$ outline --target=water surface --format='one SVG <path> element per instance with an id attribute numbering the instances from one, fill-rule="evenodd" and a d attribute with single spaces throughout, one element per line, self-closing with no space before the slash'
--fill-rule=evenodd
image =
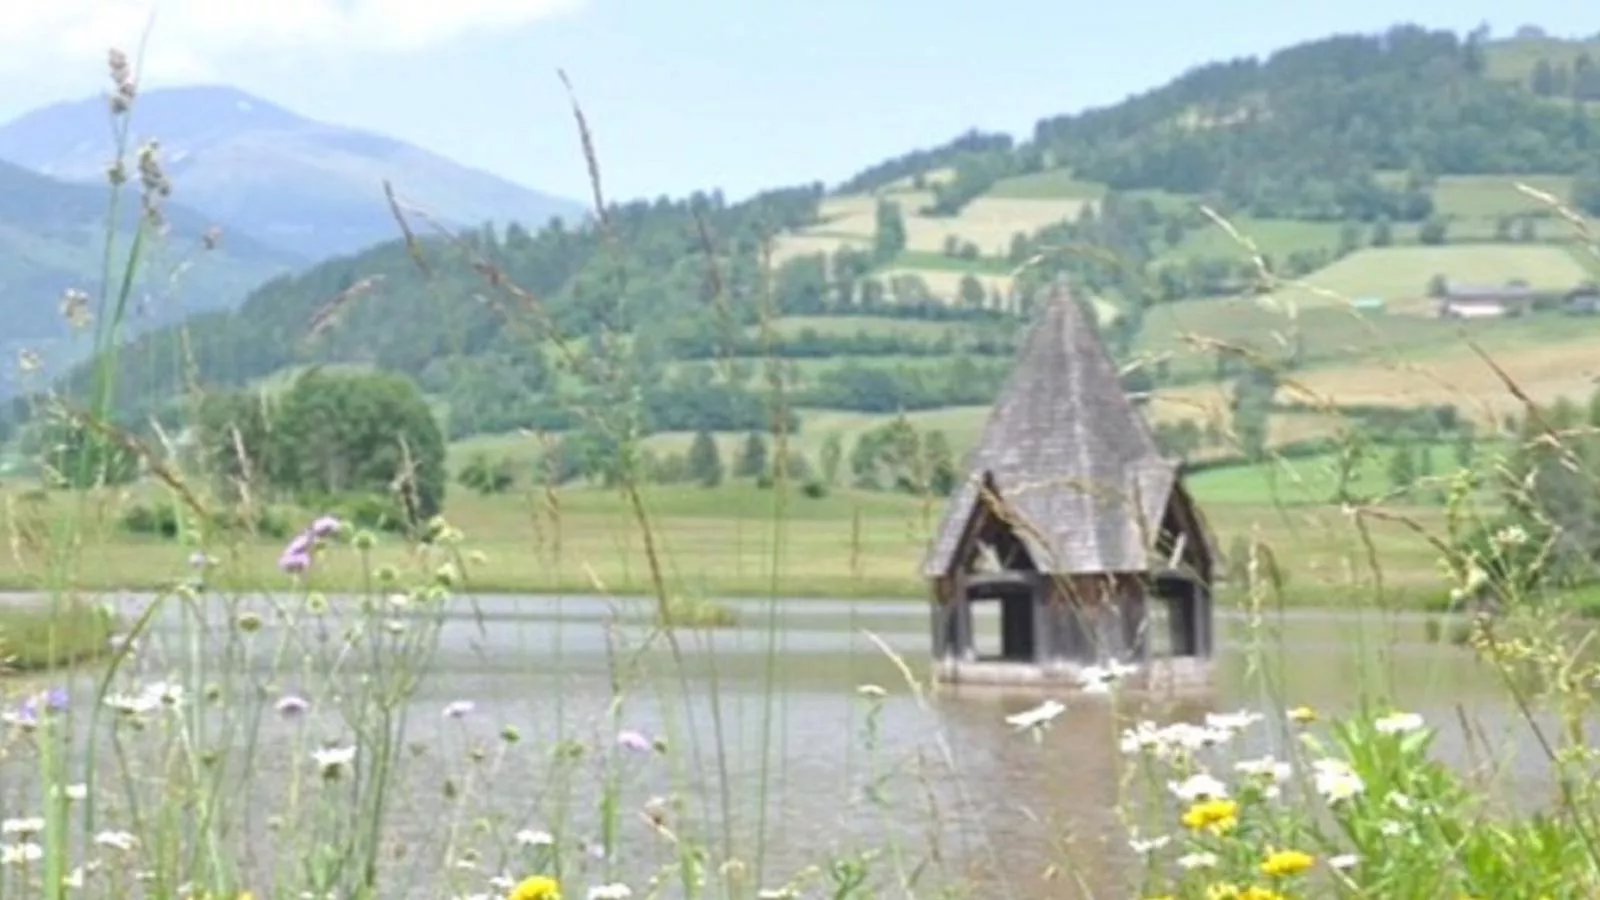
<path id="1" fill-rule="evenodd" d="M 1427 640 L 1424 616 L 1295 611 L 1269 617 L 1261 634 L 1234 617 L 1219 622 L 1219 667 L 1212 690 L 1181 698 L 1067 698 L 1068 710 L 1038 742 L 1011 732 L 1002 719 L 1050 697 L 1035 688 L 960 688 L 919 699 L 894 661 L 868 637 L 877 637 L 924 679 L 929 640 L 926 607 L 909 601 L 733 600 L 742 626 L 713 632 L 679 632 L 675 647 L 658 638 L 646 647 L 648 601 L 486 595 L 451 606 L 431 667 L 407 710 L 406 738 L 428 749 L 407 766 L 391 829 L 395 842 L 416 849 L 396 896 L 439 896 L 438 863 L 425 849 L 442 845 L 441 798 L 445 779 L 461 781 L 469 746 L 495 747 L 500 729 L 513 725 L 524 737 L 474 807 L 496 813 L 501 830 L 572 823 L 573 842 L 598 832 L 591 788 L 570 796 L 552 786 L 552 766 L 542 749 L 566 738 L 611 745 L 618 725 L 667 740 L 668 753 L 627 761 L 621 851 L 611 860 L 620 876 L 640 877 L 672 854 L 634 812 L 653 796 L 681 795 L 700 838 L 761 866 L 761 883 L 774 886 L 801 867 L 870 847 L 891 851 L 877 865 L 931 866 L 931 880 L 972 879 L 995 895 L 1021 898 L 1078 896 L 1080 888 L 1044 876 L 1055 867 L 1112 896 L 1129 858 L 1117 809 L 1122 775 L 1115 735 L 1128 716 L 1197 720 L 1207 712 L 1305 703 L 1331 714 L 1353 709 L 1367 688 L 1441 726 L 1439 753 L 1460 766 L 1487 764 L 1457 723 L 1468 722 L 1491 744 L 1508 795 L 1530 803 L 1548 795 L 1544 769 L 1494 671 L 1463 649 Z M 281 806 L 288 763 L 315 738 L 348 739 L 324 720 L 319 736 L 273 718 L 256 738 L 263 770 L 253 784 L 263 811 Z M 267 622 L 247 663 L 235 652 L 231 664 L 266 697 L 298 688 L 293 666 L 267 657 L 284 633 L 273 610 L 297 608 L 294 598 L 250 602 Z M 165 654 L 176 663 L 192 639 L 175 604 L 158 612 L 145 662 Z M 875 733 L 869 738 L 863 683 L 886 689 Z M 293 627 L 311 642 L 337 643 L 338 627 L 301 622 Z M 449 703 L 475 702 L 475 712 L 460 721 L 440 714 Z M 1263 727 L 1251 741 L 1269 752 L 1285 733 Z M 376 663 L 359 653 L 344 662 L 347 678 Z M 150 598 L 129 595 L 114 602 L 134 615 Z M 1246 652 L 1258 637 L 1267 652 Z M 254 827 L 271 831 L 264 813 Z"/>

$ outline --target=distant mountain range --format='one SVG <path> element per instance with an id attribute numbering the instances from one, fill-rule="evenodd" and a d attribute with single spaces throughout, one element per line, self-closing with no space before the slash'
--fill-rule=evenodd
<path id="1" fill-rule="evenodd" d="M 532 190 L 386 136 L 311 120 L 265 100 L 230 87 L 202 86 L 150 90 L 140 95 L 133 112 L 133 139 L 159 139 L 164 166 L 175 187 L 174 197 L 224 228 L 312 261 L 349 253 L 395 237 L 396 230 L 380 186 L 387 178 L 401 195 L 448 224 L 466 226 L 515 220 L 535 230 L 556 215 L 571 220 L 584 216 L 586 208 L 578 202 Z M 44 107 L 0 126 L 0 159 L 62 180 L 101 182 L 112 147 L 105 100 L 93 98 Z"/>
<path id="2" fill-rule="evenodd" d="M 557 215 L 573 222 L 586 216 L 586 207 L 576 202 L 534 191 L 388 137 L 314 121 L 228 86 L 153 89 L 141 95 L 133 111 L 132 142 L 152 137 L 161 142 L 163 167 L 175 189 L 165 211 L 172 231 L 160 252 L 148 259 L 128 324 L 129 333 L 173 322 L 192 312 L 237 306 L 249 291 L 271 278 L 393 239 L 398 232 L 381 190 L 386 178 L 401 196 L 449 226 L 518 221 L 535 230 Z M 50 371 L 82 357 L 89 341 L 71 337 L 59 311 L 59 298 L 70 287 L 98 296 L 108 211 L 107 165 L 114 153 L 105 100 L 94 98 L 44 107 L 0 126 L 0 328 L 0 397 L 14 385 L 16 353 L 25 348 L 39 353 Z M 138 211 L 131 187 L 125 196 L 119 232 L 129 236 Z M 223 233 L 221 249 L 197 255 L 192 250 L 213 226 Z M 194 262 L 174 281 L 172 271 L 191 256 Z"/>

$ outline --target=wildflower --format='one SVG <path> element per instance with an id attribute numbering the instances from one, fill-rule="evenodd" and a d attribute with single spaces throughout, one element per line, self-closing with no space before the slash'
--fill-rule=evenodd
<path id="1" fill-rule="evenodd" d="M 1326 864 L 1331 868 L 1338 870 L 1345 870 L 1353 867 L 1358 864 L 1360 859 L 1357 854 L 1340 854 L 1327 859 Z"/>
<path id="2" fill-rule="evenodd" d="M 508 893 L 508 900 L 561 900 L 560 883 L 553 878 L 541 875 L 529 877 L 520 882 Z"/>
<path id="3" fill-rule="evenodd" d="M 1230 830 L 1237 824 L 1238 804 L 1232 800 L 1218 799 L 1203 800 L 1192 805 L 1181 817 L 1181 823 L 1192 831 L 1208 830 L 1216 834 L 1224 833 Z"/>
<path id="4" fill-rule="evenodd" d="M 1331 803 L 1338 803 L 1362 792 L 1365 786 L 1361 778 L 1344 762 L 1332 759 L 1322 759 L 1314 761 L 1314 786 L 1318 793 Z"/>
<path id="5" fill-rule="evenodd" d="M 278 561 L 278 566 L 280 570 L 288 574 L 302 574 L 310 568 L 312 560 L 309 551 L 297 551 L 291 548 L 285 549 Z"/>
<path id="6" fill-rule="evenodd" d="M 633 891 L 624 883 L 612 883 L 591 888 L 588 893 L 588 900 L 625 900 L 632 897 Z"/>
<path id="7" fill-rule="evenodd" d="M 1019 731 L 1040 729 L 1047 725 L 1064 712 L 1066 708 L 1061 702 L 1052 699 L 1046 701 L 1031 709 L 1005 717 L 1005 721 Z"/>
<path id="8" fill-rule="evenodd" d="M 1179 866 L 1186 870 L 1213 868 L 1219 864 L 1219 857 L 1214 853 L 1203 851 L 1189 853 L 1179 857 L 1176 861 Z"/>
<path id="9" fill-rule="evenodd" d="M 1163 848 L 1170 843 L 1170 836 L 1158 836 L 1150 839 L 1131 838 L 1129 842 L 1130 847 L 1136 854 L 1147 855 Z"/>
<path id="10" fill-rule="evenodd" d="M 524 829 L 514 835 L 514 841 L 518 844 L 526 847 L 547 846 L 553 845 L 554 839 L 550 833 L 542 830 Z"/>
<path id="11" fill-rule="evenodd" d="M 1397 713 L 1378 718 L 1374 723 L 1376 730 L 1384 734 L 1401 734 L 1418 730 L 1424 726 L 1424 720 L 1420 715 L 1413 713 Z"/>
<path id="12" fill-rule="evenodd" d="M 94 842 L 98 845 L 108 847 L 126 852 L 134 849 L 138 842 L 136 837 L 127 831 L 101 831 L 94 836 Z"/>
<path id="13" fill-rule="evenodd" d="M 0 865 L 22 865 L 40 860 L 43 856 L 43 848 L 31 841 L 18 844 L 6 844 L 0 845 Z"/>
<path id="14" fill-rule="evenodd" d="M 1261 714 L 1244 710 L 1233 713 L 1210 713 L 1205 716 L 1205 723 L 1208 727 L 1228 732 L 1238 732 L 1263 719 Z"/>
<path id="15" fill-rule="evenodd" d="M 202 551 L 196 551 L 190 555 L 188 562 L 191 567 L 198 570 L 203 570 L 215 564 L 216 560 Z"/>
<path id="16" fill-rule="evenodd" d="M 307 711 L 310 703 L 302 697 L 290 694 L 283 697 L 276 702 L 275 709 L 278 714 L 287 719 L 295 718 Z"/>
<path id="17" fill-rule="evenodd" d="M 471 713 L 475 708 L 475 704 L 469 700 L 457 700 L 450 703 L 445 706 L 442 713 L 445 718 L 456 719 L 461 719 Z"/>
<path id="18" fill-rule="evenodd" d="M 313 752 L 313 758 L 317 765 L 322 776 L 329 779 L 337 778 L 352 765 L 358 749 L 354 746 L 344 747 L 323 748 Z"/>
<path id="19" fill-rule="evenodd" d="M 1189 777 L 1181 782 L 1169 782 L 1168 787 L 1175 796 L 1187 802 L 1208 799 L 1219 799 L 1228 797 L 1226 785 L 1209 774 L 1202 772 Z"/>
<path id="20" fill-rule="evenodd" d="M 1315 864 L 1315 858 L 1308 854 L 1297 850 L 1278 850 L 1269 854 L 1260 866 L 1263 874 L 1270 877 L 1284 877 L 1300 874 L 1310 869 Z"/>
<path id="21" fill-rule="evenodd" d="M 1085 667 L 1079 674 L 1080 687 L 1087 693 L 1107 693 L 1113 684 L 1122 679 L 1137 672 L 1137 666 L 1123 663 L 1114 659 L 1107 662 L 1104 666 L 1092 665 Z"/>
<path id="22" fill-rule="evenodd" d="M 310 532 L 314 537 L 322 538 L 330 536 L 343 528 L 345 524 L 339 519 L 331 515 L 323 515 L 314 520 L 310 527 Z"/>
<path id="23" fill-rule="evenodd" d="M 1256 783 L 1267 797 L 1276 797 L 1279 792 L 1279 786 L 1287 780 L 1292 770 L 1288 763 L 1277 761 L 1273 756 L 1269 755 L 1256 760 L 1246 760 L 1236 763 L 1236 770 Z"/>
<path id="24" fill-rule="evenodd" d="M 642 753 L 646 753 L 654 749 L 651 741 L 638 731 L 630 730 L 624 730 L 617 735 L 617 744 L 627 750 Z"/>
<path id="25" fill-rule="evenodd" d="M 25 818 L 10 818 L 0 822 L 0 834 L 11 835 L 36 835 L 44 829 L 45 823 L 41 817 L 27 817 Z"/>
<path id="26" fill-rule="evenodd" d="M 1319 718 L 1316 710 L 1308 706 L 1298 706 L 1288 710 L 1287 717 L 1296 724 L 1304 725 L 1315 721 Z"/>

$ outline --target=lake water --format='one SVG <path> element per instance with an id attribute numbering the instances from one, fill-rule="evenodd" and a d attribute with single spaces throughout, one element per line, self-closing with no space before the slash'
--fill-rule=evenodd
<path id="1" fill-rule="evenodd" d="M 742 626 L 708 633 L 680 631 L 678 652 L 662 643 L 640 651 L 649 601 L 488 596 L 454 602 L 430 670 L 407 709 L 406 738 L 427 749 L 406 764 L 391 829 L 399 875 L 387 896 L 437 897 L 444 818 L 443 783 L 461 777 L 470 744 L 494 748 L 504 725 L 524 736 L 471 808 L 495 821 L 496 834 L 572 821 L 574 842 L 598 831 L 591 788 L 567 795 L 545 749 L 562 738 L 612 743 L 616 728 L 610 712 L 622 686 L 621 725 L 670 742 L 666 756 L 640 755 L 627 761 L 620 850 L 609 862 L 622 877 L 653 869 L 673 854 L 637 813 L 652 796 L 682 795 L 689 807 L 668 821 L 760 868 L 759 884 L 774 886 L 802 867 L 866 847 L 885 851 L 874 865 L 924 869 L 927 882 L 966 881 L 982 885 L 988 896 L 1053 898 L 1083 894 L 1075 880 L 1109 897 L 1130 857 L 1117 811 L 1121 766 L 1116 748 L 1117 716 L 1198 720 L 1205 712 L 1269 706 L 1259 673 L 1246 672 L 1247 628 L 1237 617 L 1219 621 L 1219 667 L 1213 690 L 1181 699 L 1064 697 L 1069 709 L 1039 741 L 1011 732 L 1002 719 L 1050 697 L 1035 688 L 960 689 L 918 702 L 894 662 L 867 635 L 874 634 L 926 677 L 928 644 L 926 608 L 909 602 L 733 601 Z M 1510 794 L 1532 803 L 1548 795 L 1542 764 L 1492 670 L 1463 649 L 1426 640 L 1424 616 L 1293 612 L 1268 618 L 1263 671 L 1277 697 L 1332 713 L 1352 708 L 1363 685 L 1390 692 L 1398 704 L 1441 726 L 1439 753 L 1459 765 L 1482 763 L 1458 723 L 1465 720 L 1490 746 Z M 289 759 L 305 752 L 300 726 L 272 719 L 254 739 L 262 762 L 250 830 L 271 842 L 270 810 L 282 805 Z M 268 620 L 249 663 L 232 654 L 233 678 L 255 681 L 263 698 L 297 688 L 293 668 L 265 658 L 283 635 L 264 599 L 251 605 Z M 157 614 L 144 665 L 164 652 L 178 657 L 185 636 L 176 606 Z M 863 683 L 885 687 L 876 739 L 866 739 L 868 701 L 857 694 Z M 454 873 L 469 884 L 503 865 L 489 852 L 479 871 Z M 446 705 L 463 699 L 477 706 L 459 721 L 440 714 Z M 124 597 L 115 602 L 132 615 L 148 598 Z M 350 678 L 366 664 L 359 653 L 343 663 Z M 1256 738 L 1271 751 L 1271 731 Z M 204 678 L 230 678 L 218 668 Z"/>

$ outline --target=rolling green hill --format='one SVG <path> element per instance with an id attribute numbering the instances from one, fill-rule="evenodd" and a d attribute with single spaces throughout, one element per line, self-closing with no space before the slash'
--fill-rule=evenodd
<path id="1" fill-rule="evenodd" d="M 1031 287 L 1059 273 L 1075 280 L 1167 437 L 1193 425 L 1181 452 L 1217 456 L 1236 452 L 1235 382 L 1266 384 L 1265 441 L 1279 444 L 1326 434 L 1344 413 L 1390 422 L 1375 406 L 1449 405 L 1487 426 L 1512 403 L 1464 338 L 1488 347 L 1537 399 L 1584 392 L 1600 318 L 1565 314 L 1563 295 L 1591 280 L 1598 266 L 1582 235 L 1583 216 L 1600 209 L 1600 88 L 1592 74 L 1600 46 L 1544 40 L 1491 42 L 1402 27 L 1381 35 L 1336 37 L 1289 48 L 1265 59 L 1213 63 L 1111 107 L 1040 120 L 1027 140 L 977 133 L 875 165 L 830 192 L 817 185 L 782 189 L 733 205 L 710 193 L 677 200 L 620 204 L 607 212 L 615 242 L 593 226 L 472 232 L 456 244 L 382 245 L 264 285 L 235 313 L 192 317 L 185 329 L 202 377 L 212 388 L 273 384 L 299 366 L 331 362 L 410 372 L 433 398 L 452 438 L 486 448 L 521 430 L 594 433 L 596 422 L 639 426 L 659 454 L 680 455 L 696 430 L 722 434 L 730 453 L 739 434 L 768 427 L 776 384 L 808 458 L 822 456 L 830 433 L 849 443 L 904 412 L 913 423 L 945 432 L 956 451 L 970 443 L 1007 368 Z M 124 356 L 123 412 L 165 412 L 177 386 L 178 331 L 148 333 Z M 1504 285 L 1515 280 L 1538 294 L 1528 315 L 1463 322 L 1434 315 L 1440 284 Z"/>

